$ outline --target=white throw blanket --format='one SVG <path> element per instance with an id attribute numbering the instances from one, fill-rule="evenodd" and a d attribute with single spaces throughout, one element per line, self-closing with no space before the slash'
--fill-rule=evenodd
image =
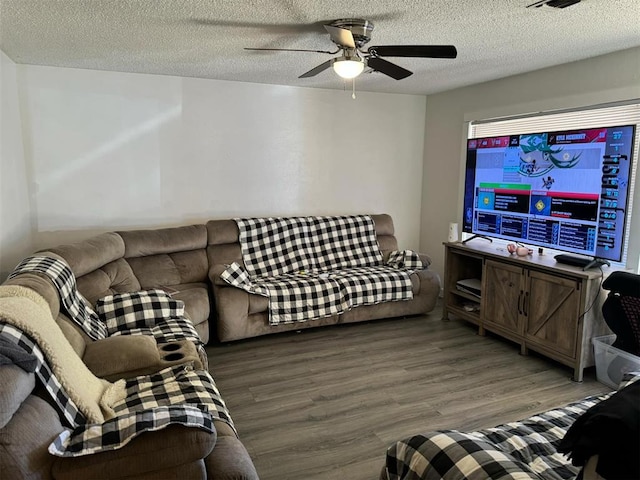
<path id="1" fill-rule="evenodd" d="M 48 304 L 44 298 L 33 290 L 22 286 L 12 285 L 8 286 L 0 286 L 0 323 L 11 325 L 21 331 L 35 341 L 45 356 L 47 362 L 68 396 L 90 423 L 101 423 L 115 415 L 111 406 L 123 400 L 126 394 L 124 381 L 119 381 L 114 384 L 97 377 L 89 370 L 68 341 L 53 317 Z"/>

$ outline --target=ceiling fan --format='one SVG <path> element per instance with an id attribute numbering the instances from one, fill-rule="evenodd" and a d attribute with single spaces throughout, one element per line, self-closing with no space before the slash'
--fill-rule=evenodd
<path id="1" fill-rule="evenodd" d="M 340 53 L 339 57 L 331 59 L 302 74 L 299 78 L 305 78 L 312 77 L 331 67 L 341 77 L 347 79 L 355 78 L 363 72 L 366 67 L 400 81 L 414 73 L 381 57 L 399 57 L 442 58 L 451 59 L 457 57 L 457 51 L 454 45 L 405 45 L 373 46 L 364 51 L 363 46 L 370 41 L 374 26 L 371 21 L 360 19 L 340 19 L 331 22 L 324 27 L 338 48 L 334 51 L 278 48 L 245 48 L 246 50 L 269 51 L 289 51 L 323 53 L 334 55 Z"/>

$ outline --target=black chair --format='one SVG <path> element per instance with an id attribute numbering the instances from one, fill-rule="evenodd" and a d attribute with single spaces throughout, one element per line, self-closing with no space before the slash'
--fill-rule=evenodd
<path id="1" fill-rule="evenodd" d="M 611 330 L 616 334 L 616 339 L 612 346 L 633 355 L 640 356 L 640 275 L 619 271 L 611 273 L 603 283 L 603 288 L 610 291 L 603 305 L 602 310 L 605 321 Z"/>

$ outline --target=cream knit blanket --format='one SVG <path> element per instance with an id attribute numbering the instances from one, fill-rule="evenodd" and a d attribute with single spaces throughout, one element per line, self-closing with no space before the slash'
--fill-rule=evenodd
<path id="1" fill-rule="evenodd" d="M 125 398 L 125 383 L 122 379 L 114 384 L 97 377 L 88 369 L 72 347 L 57 324 L 45 299 L 35 291 L 26 287 L 10 285 L 11 286 L 0 286 L 0 322 L 11 325 L 25 333 L 39 346 L 54 374 L 68 395 L 89 423 L 102 423 L 106 420 L 115 416 L 111 406 Z"/>

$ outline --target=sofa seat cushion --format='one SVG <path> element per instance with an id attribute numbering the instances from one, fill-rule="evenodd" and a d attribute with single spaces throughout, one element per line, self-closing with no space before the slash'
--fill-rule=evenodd
<path id="1" fill-rule="evenodd" d="M 267 312 L 269 308 L 269 299 L 264 296 L 256 294 L 250 294 L 248 299 L 249 305 L 248 315 L 252 315 L 253 314 Z M 420 272 L 414 272 L 410 277 L 412 288 L 413 297 L 419 296 L 421 289 L 421 283 L 424 279 Z M 430 271 L 428 275 L 433 275 Z"/>
<path id="2" fill-rule="evenodd" d="M 186 313 L 195 326 L 197 326 L 208 320 L 211 312 L 211 305 L 208 285 L 203 282 L 179 284 L 168 286 L 172 298 L 184 302 Z"/>

